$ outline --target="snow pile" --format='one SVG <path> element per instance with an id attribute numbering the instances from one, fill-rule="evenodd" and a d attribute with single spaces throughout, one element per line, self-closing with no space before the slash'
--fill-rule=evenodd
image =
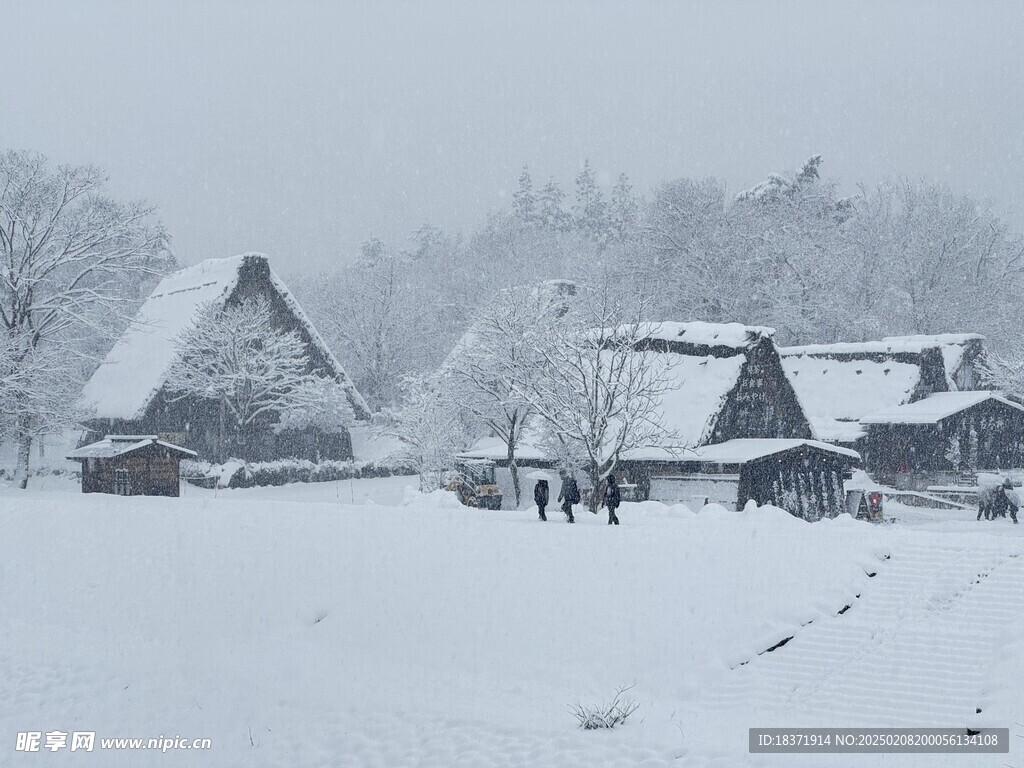
<path id="1" fill-rule="evenodd" d="M 406 486 L 401 505 L 405 507 L 411 507 L 435 509 L 471 509 L 460 502 L 456 493 L 442 489 L 438 489 L 427 493 L 423 493 L 413 486 Z"/>

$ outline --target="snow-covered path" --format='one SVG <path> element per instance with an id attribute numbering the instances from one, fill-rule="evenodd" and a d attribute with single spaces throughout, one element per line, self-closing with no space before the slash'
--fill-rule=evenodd
<path id="1" fill-rule="evenodd" d="M 744 718 L 760 726 L 798 727 L 1007 727 L 985 712 L 994 668 L 1005 648 L 1001 642 L 1007 627 L 1024 614 L 1024 539 L 980 534 L 957 536 L 898 532 L 893 537 L 892 548 L 858 598 L 843 613 L 801 627 L 784 646 L 758 656 L 725 674 L 706 702 L 710 708 Z M 829 756 L 829 765 L 862 764 L 865 756 Z M 935 755 L 901 755 L 904 764 L 919 760 L 935 764 Z M 980 765 L 996 756 L 974 756 Z M 794 756 L 778 756 L 780 763 L 792 762 Z"/>

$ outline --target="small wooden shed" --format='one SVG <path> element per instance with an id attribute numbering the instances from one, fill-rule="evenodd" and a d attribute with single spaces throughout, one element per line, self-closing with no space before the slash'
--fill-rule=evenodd
<path id="1" fill-rule="evenodd" d="M 157 435 L 108 435 L 102 440 L 79 448 L 67 455 L 66 459 L 82 462 L 82 493 L 107 493 L 119 495 L 179 496 L 180 459 L 196 457 L 196 452 L 161 440 Z"/>
<path id="2" fill-rule="evenodd" d="M 635 451 L 632 457 L 619 462 L 625 475 L 640 486 L 643 497 L 668 503 L 681 502 L 698 505 L 706 501 L 741 510 L 749 500 L 781 507 L 798 517 L 809 520 L 835 517 L 846 511 L 844 483 L 860 460 L 859 454 L 851 449 L 811 440 L 789 439 L 736 439 L 683 451 L 675 457 L 659 449 Z"/>

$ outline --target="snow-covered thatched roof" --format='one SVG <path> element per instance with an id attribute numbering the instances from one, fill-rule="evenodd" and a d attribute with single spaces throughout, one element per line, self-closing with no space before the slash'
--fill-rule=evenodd
<path id="1" fill-rule="evenodd" d="M 815 436 L 819 440 L 850 443 L 866 434 L 861 423 L 867 415 L 909 403 L 924 385 L 955 390 L 962 379 L 961 372 L 970 345 L 979 346 L 985 337 L 976 334 L 941 334 L 886 337 L 877 341 L 854 343 L 820 344 L 779 348 L 783 368 L 808 418 Z M 941 365 L 941 370 L 923 370 L 930 362 L 924 352 L 933 351 L 934 367 Z"/>
<path id="2" fill-rule="evenodd" d="M 737 385 L 750 348 L 774 333 L 770 328 L 744 326 L 736 323 L 718 325 L 702 323 L 645 323 L 638 334 L 630 327 L 630 338 L 637 341 L 638 350 L 632 353 L 643 358 L 652 380 L 666 383 L 656 419 L 672 437 L 673 446 L 704 446 L 711 440 L 717 422 L 730 393 Z M 543 460 L 546 454 L 540 445 L 539 424 L 527 428 L 517 450 L 519 460 Z M 489 439 L 480 442 L 465 455 L 500 460 L 506 459 L 506 450 L 501 442 Z M 644 343 L 652 340 L 671 343 L 650 345 Z"/>
<path id="3" fill-rule="evenodd" d="M 196 452 L 161 440 L 155 435 L 108 435 L 102 440 L 76 449 L 65 456 L 69 460 L 83 460 L 95 458 L 112 458 L 136 451 L 149 446 L 156 445 L 185 456 L 193 457 L 198 456 Z"/>
<path id="4" fill-rule="evenodd" d="M 234 293 L 244 266 L 266 269 L 272 289 L 279 295 L 335 377 L 347 385 L 350 400 L 358 418 L 370 412 L 340 364 L 323 341 L 285 285 L 269 267 L 265 254 L 248 253 L 228 258 L 207 260 L 168 276 L 159 283 L 142 306 L 133 322 L 107 355 L 83 389 L 81 403 L 95 418 L 133 420 L 141 418 L 152 400 L 163 387 L 168 371 L 175 360 L 174 339 L 190 324 L 201 306 L 212 301 L 223 306 Z"/>
<path id="5" fill-rule="evenodd" d="M 897 406 L 909 401 L 920 380 L 920 370 L 918 365 L 888 361 L 880 362 L 868 360 L 839 360 L 803 355 L 781 357 L 782 366 L 811 425 L 813 434 L 820 440 L 840 442 L 852 442 L 864 434 L 858 421 L 865 415 L 886 407 Z"/>
<path id="6" fill-rule="evenodd" d="M 707 444 L 728 395 L 738 382 L 746 357 L 740 352 L 729 357 L 693 356 L 669 352 L 637 352 L 647 358 L 647 364 L 667 378 L 669 386 L 661 400 L 659 421 L 668 431 L 677 435 L 681 445 L 694 446 Z"/>
<path id="7" fill-rule="evenodd" d="M 970 344 L 984 342 L 985 336 L 971 333 L 943 334 L 883 337 L 881 340 L 849 343 L 817 344 L 780 348 L 780 355 L 784 356 L 804 355 L 834 358 L 863 358 L 900 355 L 919 355 L 927 349 L 937 349 L 941 351 L 947 377 L 953 378 L 963 362 L 964 354 Z"/>
<path id="8" fill-rule="evenodd" d="M 699 321 L 691 322 L 652 322 L 643 324 L 640 335 L 646 338 L 695 346 L 722 347 L 738 350 L 746 349 L 758 343 L 764 338 L 769 338 L 774 335 L 775 329 L 762 326 L 748 326 L 738 323 L 711 323 Z"/>
<path id="9" fill-rule="evenodd" d="M 995 401 L 1024 413 L 1024 406 L 1005 398 L 1002 393 L 991 391 L 968 391 L 966 392 L 944 392 L 936 393 L 917 401 L 892 408 L 878 411 L 861 419 L 862 424 L 935 424 L 955 414 L 987 401 Z"/>

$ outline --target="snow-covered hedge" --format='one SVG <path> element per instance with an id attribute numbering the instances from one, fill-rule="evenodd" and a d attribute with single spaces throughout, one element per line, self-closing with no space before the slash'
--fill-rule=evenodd
<path id="1" fill-rule="evenodd" d="M 30 467 L 29 476 L 34 477 L 57 477 L 80 478 L 82 473 L 77 467 L 73 468 L 52 467 L 48 466 L 42 466 L 40 467 Z M 12 466 L 7 468 L 0 468 L 0 481 L 14 481 L 16 472 Z"/>
<path id="2" fill-rule="evenodd" d="M 181 466 L 181 475 L 190 480 L 206 481 L 219 487 L 240 488 L 259 486 L 275 486 L 293 483 L 304 483 L 416 474 L 415 470 L 401 460 L 388 458 L 376 461 L 328 461 L 314 462 L 302 459 L 285 459 L 267 462 L 248 463 L 233 459 L 221 464 L 198 461 L 182 461 Z"/>

